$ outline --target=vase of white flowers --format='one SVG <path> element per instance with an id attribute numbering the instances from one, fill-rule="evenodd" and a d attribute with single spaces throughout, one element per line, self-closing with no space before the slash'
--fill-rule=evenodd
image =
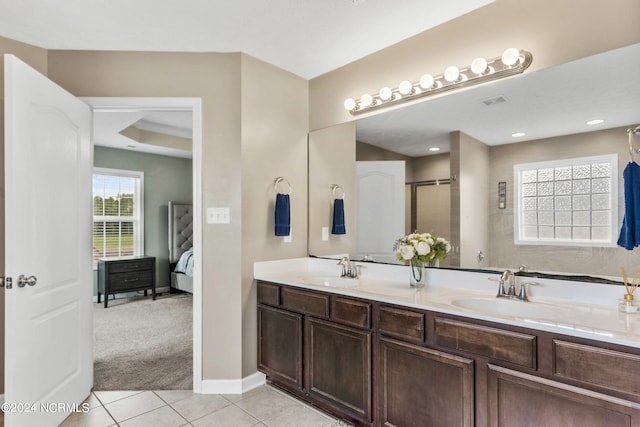
<path id="1" fill-rule="evenodd" d="M 410 271 L 410 287 L 424 287 L 426 278 L 424 267 L 428 264 L 431 268 L 438 265 L 440 259 L 444 259 L 452 248 L 446 239 L 432 235 L 428 233 L 413 233 L 396 240 L 393 248 L 397 258 L 402 261 L 409 261 Z"/>

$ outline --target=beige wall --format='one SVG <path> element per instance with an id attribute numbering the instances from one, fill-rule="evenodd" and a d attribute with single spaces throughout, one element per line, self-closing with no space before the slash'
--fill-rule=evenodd
<path id="1" fill-rule="evenodd" d="M 461 132 L 454 132 L 450 135 L 451 153 L 451 241 L 454 251 L 450 257 L 450 266 L 462 266 L 466 268 L 484 267 L 485 263 L 477 263 L 477 251 L 487 252 L 488 238 L 487 222 L 488 218 L 488 206 L 489 146 Z"/>
<path id="2" fill-rule="evenodd" d="M 355 230 L 356 201 L 355 194 L 356 176 L 355 163 L 356 159 L 355 128 L 354 122 L 315 131 L 309 134 L 309 254 L 322 256 L 342 254 L 355 254 Z M 333 197 L 331 189 L 332 184 L 340 185 L 343 189 L 345 194 L 345 225 L 347 235 L 331 235 Z M 322 227 L 329 227 L 329 240 L 322 241 L 321 236 Z"/>
<path id="3" fill-rule="evenodd" d="M 532 270 L 571 272 L 578 274 L 586 274 L 619 276 L 619 266 L 625 266 L 628 270 L 637 264 L 637 253 L 619 247 L 609 248 L 525 245 L 514 245 L 513 210 L 513 199 L 514 189 L 513 166 L 517 164 L 610 154 L 618 154 L 618 224 L 622 223 L 624 204 L 622 172 L 628 161 L 628 139 L 626 133 L 627 127 L 606 130 L 545 139 L 517 144 L 508 144 L 490 148 L 491 165 L 489 183 L 489 232 L 491 239 L 488 261 L 492 266 L 513 268 L 525 263 Z M 500 181 L 507 182 L 507 202 L 506 209 L 497 209 L 497 186 Z"/>
<path id="4" fill-rule="evenodd" d="M 202 208 L 213 206 L 230 206 L 231 221 L 229 225 L 203 226 L 203 287 L 202 291 L 203 335 L 203 378 L 236 379 L 241 376 L 241 257 L 241 145 L 240 76 L 241 54 L 199 54 L 116 52 L 49 51 L 49 77 L 77 96 L 170 97 L 202 97 Z"/>
<path id="5" fill-rule="evenodd" d="M 444 154 L 431 155 L 413 158 L 410 163 L 410 168 L 412 171 L 410 182 L 416 182 L 450 178 L 450 153 L 442 153 Z"/>
<path id="6" fill-rule="evenodd" d="M 533 53 L 533 62 L 527 73 L 638 42 L 640 38 L 638 27 L 640 6 L 637 0 L 613 0 L 605 2 L 598 0 L 497 0 L 486 6 L 324 75 L 310 81 L 310 129 L 318 129 L 355 119 L 343 107 L 343 100 L 349 97 L 357 98 L 364 93 L 376 93 L 384 86 L 395 87 L 401 81 L 407 79 L 415 81 L 424 73 L 440 74 L 448 65 L 463 66 L 479 55 L 491 57 L 499 56 L 506 47 L 526 48 Z"/>
<path id="7" fill-rule="evenodd" d="M 46 50 L 31 46 L 8 39 L 0 37 L 0 54 L 12 54 L 17 56 L 43 74 L 47 74 L 47 54 Z M 4 175 L 4 84 L 0 84 L 0 243 L 0 276 L 5 276 L 4 216 L 4 198 L 5 194 Z M 4 394 L 4 332 L 5 328 L 4 309 L 5 305 L 4 296 L 4 290 L 0 290 L 0 394 Z M 4 61 L 0 56 L 0 76 L 4 82 Z"/>
<path id="8" fill-rule="evenodd" d="M 303 257 L 307 255 L 307 177 L 308 81 L 246 55 L 242 55 L 241 134 L 242 228 L 241 252 L 242 274 L 241 290 L 242 312 L 242 377 L 255 373 L 257 368 L 257 325 L 256 290 L 253 284 L 253 262 L 286 258 Z M 274 218 L 275 198 L 274 179 L 279 176 L 284 178 L 291 184 L 291 243 L 286 243 L 283 237 L 274 237 Z M 280 184 L 279 188 L 284 191 L 286 185 Z M 224 245 L 237 242 L 220 242 Z M 229 165 L 236 168 L 240 164 Z M 229 287 L 237 286 L 230 282 Z"/>
<path id="9" fill-rule="evenodd" d="M 283 258 L 306 255 L 306 182 L 307 82 L 301 79 L 241 54 L 196 54 L 124 52 L 87 52 L 51 51 L 49 55 L 49 77 L 78 96 L 202 97 L 203 136 L 202 159 L 202 207 L 230 206 L 231 221 L 229 225 L 203 225 L 203 338 L 203 375 L 205 379 L 239 379 L 256 371 L 255 292 L 252 285 L 251 265 L 255 260 Z M 269 191 L 276 175 L 287 176 L 296 190 L 292 221 L 295 235 L 294 243 L 286 245 L 268 236 L 270 204 L 274 196 Z"/>

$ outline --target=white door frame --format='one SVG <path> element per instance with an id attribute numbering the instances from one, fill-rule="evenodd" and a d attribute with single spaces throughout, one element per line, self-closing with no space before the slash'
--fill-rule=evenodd
<path id="1" fill-rule="evenodd" d="M 80 97 L 95 111 L 106 112 L 110 111 L 117 112 L 146 111 L 155 110 L 192 111 L 193 119 L 192 153 L 193 205 L 193 214 L 194 218 L 193 225 L 194 232 L 193 237 L 194 259 L 193 294 L 193 392 L 202 393 L 202 268 L 202 229 L 201 208 L 202 198 L 201 194 L 202 146 L 202 121 L 201 98 L 161 98 L 131 97 Z"/>

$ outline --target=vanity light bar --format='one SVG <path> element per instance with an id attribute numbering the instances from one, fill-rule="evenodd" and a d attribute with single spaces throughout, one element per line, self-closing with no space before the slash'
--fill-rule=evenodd
<path id="1" fill-rule="evenodd" d="M 503 52 L 502 56 L 488 60 L 481 57 L 474 59 L 468 67 L 460 68 L 453 66 L 447 67 L 442 75 L 436 76 L 425 74 L 416 82 L 402 81 L 395 90 L 385 86 L 377 94 L 373 95 L 366 93 L 361 96 L 359 100 L 349 98 L 344 101 L 344 108 L 354 115 L 428 96 L 442 93 L 448 91 L 471 86 L 503 78 L 521 73 L 529 67 L 533 59 L 532 54 L 525 50 L 519 50 L 515 48 L 508 48 Z"/>

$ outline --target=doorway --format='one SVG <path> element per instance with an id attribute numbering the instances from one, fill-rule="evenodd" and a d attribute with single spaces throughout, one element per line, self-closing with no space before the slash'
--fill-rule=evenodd
<path id="1" fill-rule="evenodd" d="M 164 121 L 171 121 L 172 111 L 175 118 L 181 115 L 184 119 L 184 113 L 191 113 L 191 137 L 193 223 L 193 257 L 194 261 L 193 278 L 193 316 L 192 320 L 193 332 L 193 389 L 195 393 L 201 392 L 202 384 L 202 361 L 201 357 L 202 315 L 201 309 L 202 291 L 202 261 L 201 222 L 201 167 L 202 135 L 201 102 L 200 98 L 120 98 L 106 97 L 92 98 L 81 98 L 85 103 L 89 104 L 94 114 L 133 115 L 153 114 L 156 118 L 165 115 Z M 180 152 L 180 148 L 163 146 L 161 150 L 168 156 Z M 145 149 L 152 149 L 148 145 Z"/>

